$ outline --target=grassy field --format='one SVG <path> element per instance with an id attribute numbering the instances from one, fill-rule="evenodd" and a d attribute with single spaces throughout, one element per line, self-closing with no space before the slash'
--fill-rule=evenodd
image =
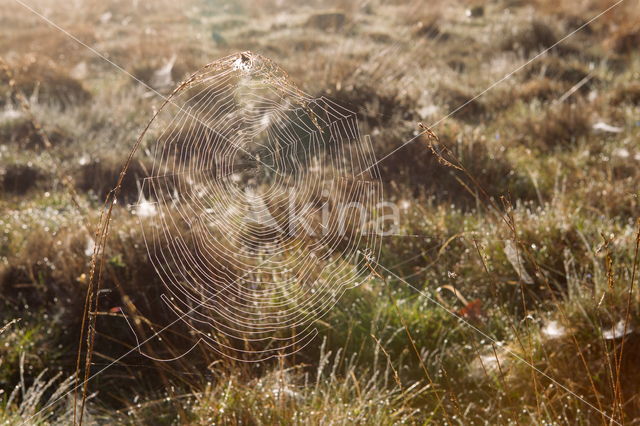
<path id="1" fill-rule="evenodd" d="M 317 338 L 291 356 L 253 363 L 235 360 L 201 345 L 181 356 L 195 341 L 186 324 L 149 346 L 146 353 L 171 362 L 153 360 L 135 351 L 136 334 L 146 338 L 176 317 L 162 305 L 163 284 L 150 261 L 135 205 L 153 159 L 144 148 L 137 152 L 122 182 L 105 248 L 90 375 L 106 368 L 88 382 L 83 422 L 87 424 L 634 424 L 640 416 L 640 295 L 638 291 L 640 228 L 640 5 L 636 0 L 589 0 L 564 2 L 543 0 L 367 1 L 224 0 L 71 2 L 61 4 L 48 0 L 0 0 L 0 424 L 70 424 L 74 417 L 74 375 L 87 292 L 96 233 L 105 198 L 116 183 L 129 151 L 163 100 L 180 82 L 209 62 L 238 52 L 251 51 L 274 60 L 300 89 L 315 97 L 324 96 L 357 114 L 361 133 L 371 137 L 387 200 L 396 204 L 401 214 L 399 234 L 386 237 L 367 281 L 345 292 L 326 316 L 316 319 Z M 427 125 L 438 136 L 438 144 L 425 131 Z"/>

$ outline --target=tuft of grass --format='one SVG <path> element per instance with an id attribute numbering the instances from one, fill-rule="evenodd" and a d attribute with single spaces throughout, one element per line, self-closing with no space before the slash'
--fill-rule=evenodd
<path id="1" fill-rule="evenodd" d="M 156 422 L 158 407 L 174 406 L 161 411 L 177 412 L 181 421 L 197 424 L 225 423 L 266 425 L 271 424 L 297 424 L 309 422 L 316 424 L 395 424 L 414 421 L 420 418 L 429 419 L 431 415 L 418 407 L 419 401 L 431 392 L 427 387 L 418 385 L 401 388 L 394 386 L 390 369 L 375 367 L 363 371 L 356 366 L 352 358 L 345 355 L 342 351 L 331 352 L 322 344 L 319 350 L 319 360 L 317 369 L 309 370 L 299 367 L 274 368 L 258 378 L 247 381 L 234 373 L 218 377 L 201 391 L 173 398 L 160 398 L 144 402 L 126 409 L 127 417 L 138 423 Z"/>
<path id="2" fill-rule="evenodd" d="M 558 40 L 555 30 L 546 22 L 538 19 L 534 19 L 529 22 L 522 24 L 522 26 L 514 28 L 511 33 L 504 38 L 501 44 L 502 49 L 521 53 L 523 56 L 527 57 L 544 49 L 553 46 Z"/>
<path id="3" fill-rule="evenodd" d="M 381 163 L 386 195 L 402 212 L 400 235 L 387 238 L 378 260 L 444 307 L 437 306 L 390 277 L 375 277 L 347 293 L 316 326 L 326 340 L 316 340 L 290 358 L 246 366 L 200 347 L 174 363 L 152 362 L 136 352 L 100 375 L 89 387 L 100 391 L 91 404 L 91 420 L 124 423 L 378 424 L 417 423 L 600 423 L 603 419 L 573 395 L 509 354 L 510 350 L 591 403 L 629 421 L 640 413 L 635 388 L 638 378 L 638 291 L 629 292 L 634 276 L 633 238 L 638 207 L 637 88 L 637 11 L 628 1 L 571 38 L 573 47 L 558 47 L 435 128 L 442 144 L 431 149 L 422 136 Z M 136 5 L 127 1 L 50 6 L 49 0 L 35 0 L 32 5 L 147 83 L 176 54 L 169 78 L 175 82 L 204 63 L 236 50 L 255 49 L 280 62 L 299 86 L 314 95 L 323 94 L 359 115 L 362 133 L 371 136 L 379 159 L 418 134 L 417 122 L 433 123 L 611 4 L 608 0 L 589 0 L 577 4 L 543 0 L 484 4 L 483 16 L 466 17 L 467 3 L 313 1 L 301 5 L 286 1 L 180 3 L 165 1 Z M 94 214 L 80 215 L 57 175 L 72 175 L 79 206 L 93 213 L 119 176 L 122 156 L 159 102 L 153 95 L 15 5 L 7 5 L 1 20 L 0 53 L 16 67 L 19 85 L 53 144 L 45 150 L 32 121 L 25 118 L 6 84 L 0 86 L 0 159 L 2 178 L 0 213 L 0 319 L 24 318 L 0 334 L 0 422 L 16 423 L 45 405 L 71 372 L 92 247 Z M 143 143 L 115 208 L 99 307 L 95 362 L 104 366 L 136 345 L 136 340 L 121 314 L 128 314 L 137 333 L 147 336 L 176 317 L 157 304 L 163 284 L 150 263 L 133 204 L 140 193 L 138 178 L 146 174 L 150 146 Z M 193 342 L 187 325 L 142 349 L 161 358 L 180 356 Z M 70 422 L 65 400 L 37 420 L 44 424 Z M 604 337 L 624 318 L 629 305 L 630 331 L 626 339 Z M 449 151 L 470 174 L 443 165 L 432 153 L 444 155 Z M 600 121 L 619 128 L 620 132 L 597 132 L 592 125 Z M 494 338 L 494 343 L 472 330 L 471 324 Z M 212 261 L 225 264 L 227 253 Z M 177 231 L 189 242 L 189 230 Z"/>
<path id="4" fill-rule="evenodd" d="M 15 86 L 29 97 L 45 103 L 51 103 L 56 104 L 61 107 L 66 107 L 74 104 L 88 102 L 91 98 L 91 93 L 84 87 L 82 83 L 72 77 L 65 71 L 56 66 L 53 61 L 46 61 L 38 60 L 33 56 L 28 56 L 15 63 L 11 64 L 12 68 L 15 69 Z"/>
<path id="5" fill-rule="evenodd" d="M 574 104 L 562 103 L 544 110 L 541 114 L 533 108 L 521 126 L 523 131 L 521 138 L 530 145 L 543 151 L 559 149 L 566 149 L 577 146 L 582 140 L 588 138 L 591 128 L 591 121 L 589 107 L 582 103 Z"/>

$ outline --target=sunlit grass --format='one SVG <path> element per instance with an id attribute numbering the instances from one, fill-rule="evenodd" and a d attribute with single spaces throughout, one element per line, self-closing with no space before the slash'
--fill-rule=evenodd
<path id="1" fill-rule="evenodd" d="M 386 197 L 401 207 L 400 235 L 386 238 L 378 262 L 403 278 L 399 279 L 372 265 L 373 277 L 348 291 L 330 312 L 315 323 L 320 336 L 291 357 L 255 365 L 232 362 L 203 347 L 174 363 L 153 362 L 136 354 L 117 363 L 91 382 L 87 421 L 139 424 L 396 424 L 449 423 L 594 424 L 608 422 L 593 406 L 622 422 L 638 417 L 638 308 L 636 258 L 640 137 L 637 39 L 637 10 L 630 3 L 604 17 L 433 129 L 470 174 L 440 164 L 423 136 L 381 163 Z M 542 1 L 476 3 L 483 8 L 466 15 L 467 4 L 438 2 L 431 8 L 417 2 L 314 2 L 302 5 L 285 2 L 166 2 L 133 6 L 130 2 L 51 8 L 50 17 L 147 84 L 153 84 L 155 72 L 177 55 L 170 77 L 173 85 L 203 64 L 232 52 L 252 49 L 278 62 L 304 91 L 334 99 L 358 114 L 362 132 L 371 136 L 379 159 L 421 131 L 417 123 L 432 124 L 612 3 L 594 0 L 577 4 Z M 12 3 L 3 22 L 0 53 L 19 76 L 16 82 L 53 145 L 46 150 L 3 76 L 0 82 L 0 326 L 20 318 L 0 333 L 0 423 L 18 424 L 71 388 L 83 306 L 99 208 L 118 177 L 124 156 L 162 99 Z M 171 315 L 152 303 L 162 285 L 149 262 L 134 204 L 140 189 L 135 179 L 151 165 L 143 144 L 116 206 L 108 249 L 95 359 L 99 369 L 135 346 L 134 335 L 118 313 L 137 307 L 149 331 Z M 69 423 L 74 411 L 67 396 L 33 420 L 43 424 Z M 157 345 L 164 355 L 177 355 L 188 342 L 178 329 L 176 347 Z M 620 335 L 629 314 L 624 348 Z M 42 9 L 47 0 L 32 3 Z"/>

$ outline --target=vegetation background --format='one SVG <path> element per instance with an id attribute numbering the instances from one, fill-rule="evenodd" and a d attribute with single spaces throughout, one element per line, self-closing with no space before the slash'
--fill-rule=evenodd
<path id="1" fill-rule="evenodd" d="M 0 0 L 0 403 L 1 424 L 70 424 L 74 415 L 72 389 L 94 232 L 105 196 L 115 184 L 126 154 L 162 100 L 128 73 L 165 95 L 196 69 L 227 54 L 250 50 L 275 60 L 307 94 L 325 95 L 359 114 L 362 133 L 371 135 L 379 159 L 422 131 L 418 123 L 433 124 L 443 149 L 431 149 L 424 134 L 380 163 L 387 197 L 402 208 L 402 234 L 420 236 L 388 238 L 378 261 L 397 276 L 378 269 L 374 280 L 348 292 L 330 314 L 318 322 L 319 338 L 291 358 L 257 365 L 231 361 L 201 347 L 176 362 L 155 362 L 133 353 L 92 380 L 84 420 L 88 424 L 563 424 L 634 423 L 640 416 L 640 353 L 638 277 L 640 142 L 640 3 L 624 0 L 591 23 L 591 19 L 615 4 L 607 0 L 378 1 L 207 0 L 99 1 Z M 144 156 L 133 162 L 124 182 L 109 245 L 94 358 L 97 370 L 135 346 L 134 336 L 118 315 L 148 305 L 161 284 L 149 263 L 135 213 L 128 205 L 139 197 L 137 179 L 147 168 Z M 160 355 L 180 353 L 181 347 L 159 347 Z M 449 167 L 438 153 L 457 166 Z M 492 84 L 518 69 L 498 85 Z"/>

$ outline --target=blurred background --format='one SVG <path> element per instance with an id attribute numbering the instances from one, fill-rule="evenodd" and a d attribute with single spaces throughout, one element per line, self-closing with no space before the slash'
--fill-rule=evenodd
<path id="1" fill-rule="evenodd" d="M 62 424 L 72 422 L 73 410 L 72 381 L 97 227 L 105 198 L 116 183 L 127 154 L 163 100 L 182 80 L 207 64 L 227 55 L 249 50 L 274 60 L 301 90 L 315 97 L 325 96 L 358 115 L 361 134 L 371 136 L 387 200 L 397 204 L 402 214 L 400 236 L 385 238 L 378 262 L 394 274 L 378 270 L 373 280 L 346 293 L 327 316 L 317 321 L 318 336 L 311 344 L 286 359 L 250 364 L 234 361 L 200 346 L 175 362 L 156 362 L 133 352 L 90 381 L 85 424 L 445 424 L 590 424 L 633 421 L 640 413 L 637 384 L 640 378 L 637 285 L 640 146 L 640 5 L 637 0 L 366 1 L 218 0 L 92 1 L 0 0 L 0 421 L 4 424 Z M 93 363 L 96 372 L 136 346 L 135 336 L 121 315 L 131 315 L 143 338 L 171 315 L 157 307 L 161 283 L 149 261 L 138 222 L 140 182 L 151 165 L 152 157 L 141 149 L 124 178 L 105 255 L 104 278 Z M 171 345 L 159 343 L 151 349 L 160 359 L 180 354 L 193 343 L 183 331 Z M 432 127 L 444 149 L 433 149 L 419 122 Z M 439 307 L 406 283 L 440 301 Z"/>

